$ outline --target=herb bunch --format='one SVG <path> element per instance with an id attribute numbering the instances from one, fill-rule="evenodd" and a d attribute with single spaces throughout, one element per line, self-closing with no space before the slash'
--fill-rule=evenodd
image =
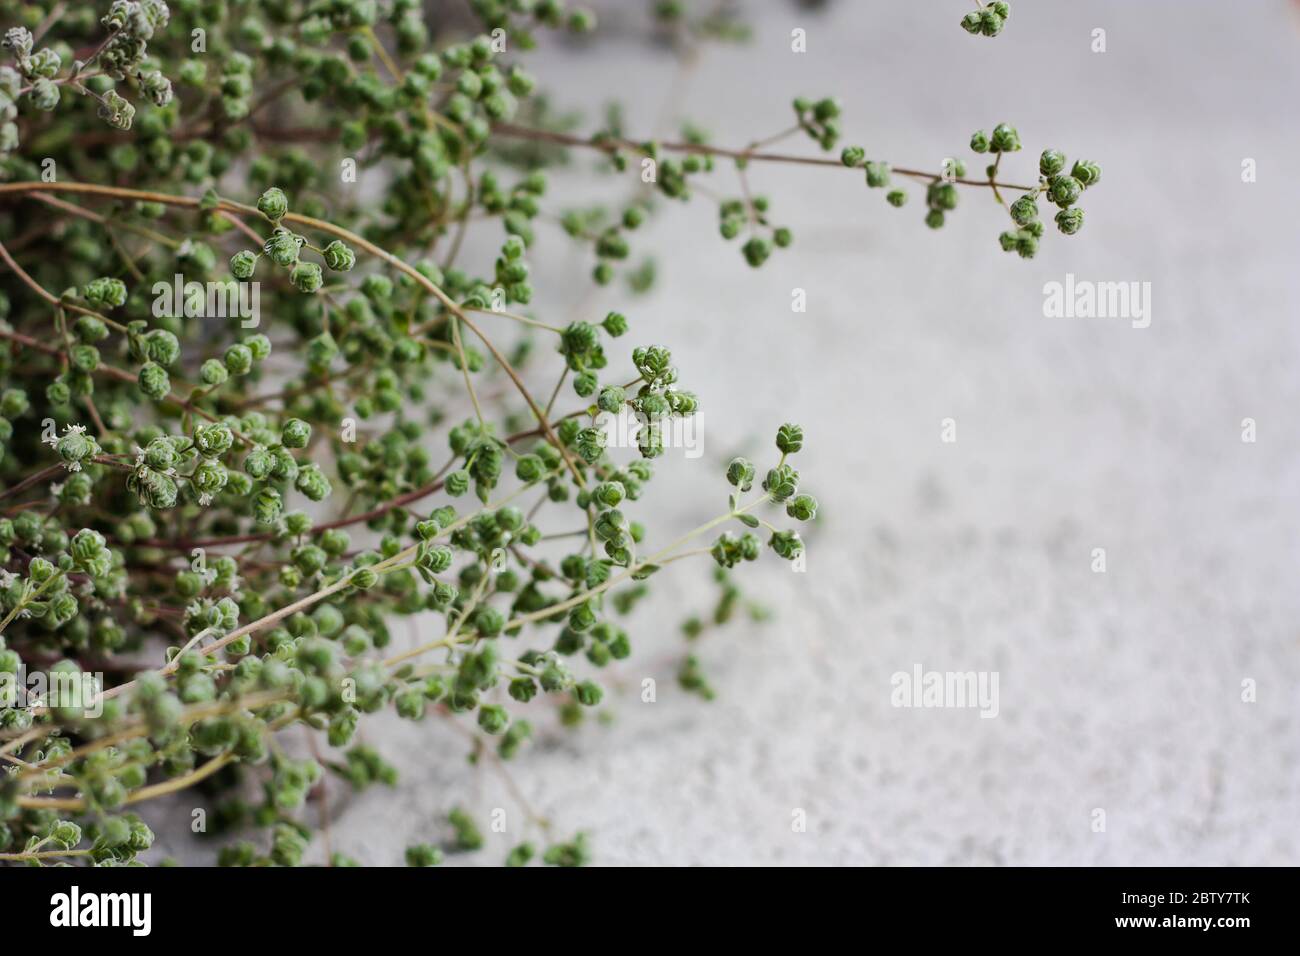
<path id="1" fill-rule="evenodd" d="M 416 0 L 117 0 L 101 8 L 49 1 L 21 4 L 5 30 L 0 99 L 0 568 L 0 803 L 0 861 L 130 865 L 152 844 L 148 801 L 197 787 L 213 833 L 238 835 L 218 852 L 224 865 L 301 864 L 317 834 L 305 804 L 333 778 L 355 789 L 393 785 L 399 772 L 357 729 L 373 713 L 453 720 L 473 738 L 473 754 L 500 766 L 529 745 L 540 698 L 552 699 L 569 725 L 604 700 L 600 670 L 634 652 L 624 617 L 669 563 L 711 561 L 721 592 L 708 626 L 696 615 L 683 628 L 691 638 L 746 606 L 732 570 L 764 556 L 798 562 L 818 506 L 794 465 L 804 430 L 781 424 L 767 460 L 732 459 L 717 477 L 716 515 L 668 542 L 644 505 L 668 429 L 698 413 L 700 402 L 636 308 L 558 320 L 536 299 L 529 257 L 552 225 L 591 251 L 596 286 L 627 280 L 629 302 L 653 282 L 653 269 L 629 263 L 637 227 L 669 203 L 693 199 L 695 182 L 732 166 L 740 195 L 719 198 L 720 230 L 755 268 L 794 239 L 747 179 L 753 163 L 792 161 L 856 168 L 897 207 L 907 200 L 889 174 L 925 185 L 928 224 L 941 226 L 961 186 L 1025 192 L 1010 208 L 1024 256 L 1041 194 L 1061 206 L 1060 231 L 1077 232 L 1076 200 L 1101 172 L 1045 152 L 1038 187 L 966 179 L 963 165 L 930 172 L 871 161 L 855 146 L 836 159 L 770 153 L 772 143 L 806 134 L 827 152 L 839 142 L 840 105 L 832 99 L 796 99 L 791 129 L 731 150 L 689 126 L 675 142 L 631 137 L 614 113 L 594 136 L 578 136 L 551 108 L 524 64 L 539 31 L 593 32 L 594 15 L 556 0 L 473 0 L 478 29 L 460 34 L 427 22 Z M 552 196 L 547 168 L 583 148 L 637 186 L 623 207 L 589 210 Z M 531 829 L 505 862 L 579 865 L 592 857 L 585 835 L 559 835 L 527 807 Z M 408 848 L 406 863 L 423 866 L 485 844 L 472 812 L 449 807 L 447 832 Z M 689 44 L 744 36 L 738 24 L 691 20 L 677 4 L 657 5 L 660 27 Z M 467 262 L 461 252 L 469 229 L 498 236 L 491 261 Z M 636 420 L 635 447 L 610 447 L 602 415 Z M 695 655 L 678 672 L 684 690 L 713 696 Z M 421 621 L 419 642 L 398 651 L 392 630 L 402 616 Z M 281 744 L 290 726 L 314 732 L 309 756 Z M 38 693 L 18 678 L 39 672 L 49 685 Z M 541 375 L 555 382 L 543 393 L 526 384 Z M 236 308 L 256 287 L 259 309 Z"/>

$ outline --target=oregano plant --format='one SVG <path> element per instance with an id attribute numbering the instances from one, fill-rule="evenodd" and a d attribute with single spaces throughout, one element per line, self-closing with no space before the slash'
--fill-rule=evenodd
<path id="1" fill-rule="evenodd" d="M 605 700 L 602 669 L 636 652 L 625 615 L 668 574 L 714 574 L 718 606 L 685 622 L 688 638 L 744 612 L 740 564 L 803 560 L 803 528 L 819 509 L 798 468 L 806 428 L 790 422 L 736 423 L 773 436 L 763 454 L 710 466 L 665 455 L 671 436 L 709 400 L 709 381 L 683 381 L 640 294 L 656 280 L 653 267 L 633 260 L 639 226 L 679 202 L 716 202 L 720 234 L 756 269 L 795 241 L 773 201 L 752 188 L 754 168 L 769 163 L 810 163 L 905 208 L 914 189 L 928 227 L 940 228 L 969 191 L 1000 205 L 1001 248 L 1032 258 L 1045 231 L 1041 202 L 1056 206 L 1055 227 L 1069 237 L 1082 228 L 1081 196 L 1101 179 L 1098 164 L 1045 149 L 1029 185 L 1002 178 L 1021 138 L 1005 121 L 970 137 L 972 153 L 993 158 L 979 175 L 958 157 L 926 169 L 841 140 L 842 104 L 831 97 L 794 97 L 788 129 L 741 144 L 717 144 L 693 124 L 664 139 L 626 129 L 617 110 L 583 133 L 529 71 L 529 51 L 547 30 L 600 41 L 594 14 L 557 0 L 472 0 L 473 26 L 430 23 L 417 0 L 38 0 L 6 6 L 0 95 L 0 861 L 31 865 L 136 863 L 153 843 L 152 802 L 199 788 L 223 865 L 351 863 L 345 835 L 312 850 L 319 819 L 304 806 L 328 779 L 358 790 L 399 781 L 398 756 L 359 732 L 376 713 L 456 722 L 472 737 L 472 754 L 502 766 L 527 748 L 540 720 L 572 725 Z M 535 293 L 531 261 L 540 242 L 575 243 L 589 255 L 589 283 L 625 288 L 625 308 L 570 316 Z M 696 468 L 713 512 L 682 536 L 655 525 L 653 479 L 659 467 Z M 583 152 L 630 186 L 627 202 L 593 209 L 583 196 L 556 195 L 547 169 Z M 580 865 L 599 851 L 582 831 L 558 832 L 529 809 L 529 828 L 503 862 Z M 446 831 L 422 836 L 399 862 L 422 867 L 484 846 L 481 818 L 469 807 L 446 806 Z M 663 2 L 651 4 L 660 30 L 685 43 L 743 41 L 743 22 Z M 993 2 L 961 21 L 967 31 L 996 36 L 1010 11 Z M 715 694 L 697 656 L 683 656 L 679 685 L 707 699 Z M 492 237 L 493 256 L 467 255 L 468 235 Z M 306 727 L 312 749 L 290 745 L 287 730 Z M 636 424 L 625 442 L 608 425 L 622 416 Z"/>

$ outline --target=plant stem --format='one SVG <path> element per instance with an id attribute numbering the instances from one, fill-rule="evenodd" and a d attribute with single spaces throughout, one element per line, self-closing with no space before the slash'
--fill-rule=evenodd
<path id="1" fill-rule="evenodd" d="M 666 151 L 728 158 L 757 162 L 766 162 L 846 168 L 840 160 L 832 158 L 772 153 L 746 149 L 727 148 L 687 142 L 658 142 L 656 147 Z M 641 151 L 645 144 L 624 138 L 606 137 L 591 139 L 556 131 L 528 127 L 507 123 L 494 125 L 493 132 L 503 136 L 542 141 L 565 146 L 594 149 L 609 153 L 625 150 Z M 1035 187 L 983 180 L 960 178 L 951 181 L 964 185 L 1030 191 Z M 891 171 L 899 175 L 933 182 L 942 179 L 942 174 L 891 165 Z"/>

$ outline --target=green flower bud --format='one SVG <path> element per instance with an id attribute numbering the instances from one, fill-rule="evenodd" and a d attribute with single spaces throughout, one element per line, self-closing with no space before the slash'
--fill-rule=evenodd
<path id="1" fill-rule="evenodd" d="M 574 445 L 575 449 L 585 462 L 591 464 L 598 460 L 603 453 L 607 436 L 603 429 L 593 427 L 589 427 L 581 430 L 577 436 Z"/>
<path id="2" fill-rule="evenodd" d="M 230 373 L 237 375 L 247 374 L 252 369 L 253 359 L 251 350 L 243 344 L 234 344 L 229 347 L 224 354 L 224 364 Z"/>
<path id="3" fill-rule="evenodd" d="M 73 331 L 75 335 L 81 342 L 90 343 L 101 341 L 107 337 L 109 333 L 107 327 L 102 320 L 95 316 L 81 315 L 74 324 Z"/>
<path id="4" fill-rule="evenodd" d="M 803 552 L 803 544 L 797 532 L 778 531 L 772 534 L 769 544 L 779 556 L 788 560 L 793 560 Z"/>
<path id="5" fill-rule="evenodd" d="M 871 161 L 866 163 L 866 183 L 871 188 L 881 188 L 887 186 L 890 180 L 890 170 L 887 163 Z"/>
<path id="6" fill-rule="evenodd" d="M 484 841 L 481 833 L 471 817 L 462 809 L 458 807 L 449 812 L 448 819 L 455 832 L 456 845 L 461 849 L 467 851 L 474 851 L 482 848 Z"/>
<path id="7" fill-rule="evenodd" d="M 257 523 L 265 525 L 273 525 L 278 519 L 281 513 L 283 505 L 280 493 L 272 488 L 263 488 L 253 498 L 253 513 Z"/>
<path id="8" fill-rule="evenodd" d="M 750 491 L 756 471 L 753 463 L 744 458 L 736 457 L 730 462 L 727 469 L 726 476 L 729 483 L 737 487 L 743 492 Z"/>
<path id="9" fill-rule="evenodd" d="M 1017 131 L 1008 124 L 1001 123 L 994 128 L 990 144 L 990 151 L 997 153 L 1013 152 L 1020 150 L 1021 146 Z"/>
<path id="10" fill-rule="evenodd" d="M 44 77 L 35 79 L 28 94 L 30 101 L 35 108 L 42 111 L 52 111 L 59 105 L 61 95 L 59 86 L 49 79 Z"/>
<path id="11" fill-rule="evenodd" d="M 927 204 L 933 210 L 950 211 L 956 207 L 959 200 L 959 195 L 956 187 L 953 183 L 939 182 L 932 182 L 927 189 Z"/>
<path id="12" fill-rule="evenodd" d="M 82 291 L 83 298 L 97 309 L 109 309 L 119 307 L 125 303 L 127 296 L 127 289 L 121 280 L 113 278 L 98 278 L 87 284 Z M 92 318 L 83 316 L 82 318 Z"/>
<path id="13" fill-rule="evenodd" d="M 508 692 L 511 698 L 524 703 L 529 702 L 537 693 L 537 685 L 532 678 L 523 676 L 512 679 L 508 687 Z"/>
<path id="14" fill-rule="evenodd" d="M 900 208 L 905 205 L 909 194 L 900 189 L 894 189 L 887 193 L 886 198 L 888 203 L 895 208 Z"/>
<path id="15" fill-rule="evenodd" d="M 22 388 L 7 388 L 0 395 L 0 415 L 10 419 L 16 418 L 26 413 L 30 406 L 27 394 Z"/>
<path id="16" fill-rule="evenodd" d="M 330 483 L 318 465 L 312 463 L 301 467 L 295 482 L 295 487 L 309 499 L 316 502 L 322 501 L 330 495 L 332 489 Z"/>
<path id="17" fill-rule="evenodd" d="M 191 476 L 191 481 L 202 498 L 209 498 L 220 492 L 225 486 L 228 480 L 226 468 L 219 462 L 208 458 L 199 462 Z"/>
<path id="18" fill-rule="evenodd" d="M 81 529 L 72 540 L 70 548 L 73 560 L 83 568 L 105 553 L 106 545 L 104 537 L 98 532 L 91 529 Z"/>
<path id="19" fill-rule="evenodd" d="M 1062 152 L 1052 149 L 1047 149 L 1041 154 L 1039 166 L 1041 176 L 1050 177 L 1057 175 L 1064 169 L 1067 159 Z"/>
<path id="20" fill-rule="evenodd" d="M 603 507 L 611 508 L 616 507 L 626 498 L 626 490 L 622 483 L 615 481 L 606 481 L 597 486 L 593 493 L 593 498 Z"/>
<path id="21" fill-rule="evenodd" d="M 147 397 L 155 401 L 162 401 L 170 392 L 170 381 L 166 371 L 162 366 L 151 361 L 145 363 L 141 368 L 137 379 L 140 390 Z"/>
<path id="22" fill-rule="evenodd" d="M 787 515 L 801 521 L 811 520 L 815 517 L 818 504 L 815 498 L 806 494 L 800 494 L 788 501 L 786 507 Z"/>
<path id="23" fill-rule="evenodd" d="M 801 450 L 803 443 L 803 432 L 799 426 L 787 423 L 781 426 L 778 430 L 776 441 L 777 448 L 784 454 L 792 454 Z"/>
<path id="24" fill-rule="evenodd" d="M 596 684 L 588 680 L 575 685 L 573 692 L 576 699 L 581 705 L 589 707 L 598 705 L 603 697 L 603 690 Z"/>
<path id="25" fill-rule="evenodd" d="M 274 222 L 278 222 L 288 211 L 287 199 L 283 191 L 276 187 L 271 187 L 264 192 L 257 202 L 257 208 L 267 218 Z"/>
<path id="26" fill-rule="evenodd" d="M 263 479 L 270 475 L 275 465 L 274 455 L 267 449 L 261 446 L 256 446 L 244 459 L 243 467 L 245 472 L 250 477 L 258 480 Z"/>
<path id="27" fill-rule="evenodd" d="M 230 428 L 222 422 L 213 422 L 199 425 L 195 428 L 194 437 L 194 447 L 206 457 L 213 458 L 223 455 L 233 446 L 234 436 Z"/>
<path id="28" fill-rule="evenodd" d="M 76 823 L 69 821 L 56 821 L 49 827 L 48 836 L 52 842 L 63 849 L 71 849 L 77 846 L 82 840 L 82 830 Z"/>
<path id="29" fill-rule="evenodd" d="M 1082 208 L 1078 207 L 1060 210 L 1055 217 L 1055 221 L 1060 231 L 1066 235 L 1074 235 L 1081 229 L 1084 221 L 1084 213 Z"/>
<path id="30" fill-rule="evenodd" d="M 229 373 L 223 363 L 215 359 L 207 359 L 200 368 L 200 377 L 204 385 L 212 387 L 218 386 L 227 381 Z"/>
<path id="31" fill-rule="evenodd" d="M 509 724 L 509 715 L 505 708 L 497 705 L 484 705 L 479 708 L 478 721 L 479 727 L 489 734 L 494 735 L 503 733 Z"/>
<path id="32" fill-rule="evenodd" d="M 256 334 L 244 340 L 244 345 L 248 347 L 254 361 L 261 361 L 267 358 L 271 354 L 272 348 L 270 340 L 264 334 Z"/>
<path id="33" fill-rule="evenodd" d="M 76 426 L 60 438 L 56 446 L 56 450 L 60 457 L 71 471 L 77 471 L 92 458 L 101 451 L 95 439 L 85 434 L 80 426 Z"/>
<path id="34" fill-rule="evenodd" d="M 742 251 L 747 263 L 752 267 L 756 268 L 761 266 L 771 254 L 772 245 L 769 240 L 759 237 L 753 237 L 744 244 Z"/>
<path id="35" fill-rule="evenodd" d="M 441 850 L 429 844 L 418 844 L 407 848 L 405 852 L 405 859 L 408 866 L 415 867 L 430 867 L 440 865 L 443 860 L 443 854 Z"/>
<path id="36" fill-rule="evenodd" d="M 507 87 L 514 96 L 525 97 L 532 93 L 536 82 L 534 78 L 516 65 L 511 67 L 507 80 Z"/>
<path id="37" fill-rule="evenodd" d="M 711 554 L 720 567 L 727 568 L 735 567 L 741 560 L 751 561 L 756 560 L 762 547 L 756 536 L 747 532 L 738 540 L 728 533 L 723 533 L 715 542 L 711 549 Z"/>
<path id="38" fill-rule="evenodd" d="M 1013 220 L 1020 226 L 1025 226 L 1038 219 L 1039 211 L 1037 204 L 1031 196 L 1025 195 L 1014 201 L 1010 207 L 1010 213 Z"/>
<path id="39" fill-rule="evenodd" d="M 432 574 L 437 574 L 445 571 L 452 565 L 453 553 L 449 548 L 435 545 L 428 541 L 423 541 L 417 550 L 416 561 L 417 565 Z"/>
<path id="40" fill-rule="evenodd" d="M 540 480 L 545 474 L 547 470 L 546 465 L 538 455 L 528 454 L 520 457 L 516 465 L 516 476 L 519 480 L 530 483 Z"/>
<path id="41" fill-rule="evenodd" d="M 103 94 L 97 114 L 114 128 L 124 131 L 131 129 L 135 114 L 135 107 L 121 96 L 114 88 Z"/>
<path id="42" fill-rule="evenodd" d="M 283 267 L 289 267 L 297 262 L 300 250 L 304 242 L 303 238 L 282 227 L 277 227 L 264 245 L 263 251 L 273 262 Z"/>
<path id="43" fill-rule="evenodd" d="M 625 525 L 625 517 L 619 510 L 608 510 L 599 515 L 594 524 L 594 530 L 597 536 L 606 541 L 617 540 L 622 536 Z"/>
<path id="44" fill-rule="evenodd" d="M 601 390 L 597 402 L 599 409 L 608 413 L 615 414 L 623 407 L 626 397 L 623 388 L 619 386 L 607 386 Z"/>
<path id="45" fill-rule="evenodd" d="M 634 401 L 634 406 L 646 420 L 652 421 L 666 417 L 672 411 L 666 396 L 651 392 L 643 395 Z"/>
<path id="46" fill-rule="evenodd" d="M 327 554 L 337 557 L 342 555 L 348 550 L 350 543 L 350 535 L 341 529 L 328 529 L 321 534 L 320 545 Z"/>
<path id="47" fill-rule="evenodd" d="M 245 250 L 237 253 L 230 259 L 230 267 L 232 275 L 238 280 L 248 280 L 254 275 L 258 254 Z"/>
<path id="48" fill-rule="evenodd" d="M 605 331 L 612 337 L 618 337 L 624 334 L 628 328 L 628 322 L 625 316 L 617 312 L 609 312 L 601 324 Z"/>
<path id="49" fill-rule="evenodd" d="M 32 34 L 26 27 L 16 26 L 8 29 L 5 33 L 2 45 L 7 49 L 11 50 L 15 59 L 22 61 L 31 55 L 35 40 Z"/>
<path id="50" fill-rule="evenodd" d="M 777 468 L 769 470 L 763 482 L 763 488 L 774 501 L 783 501 L 791 497 L 797 492 L 799 476 L 797 472 L 788 465 L 783 465 Z"/>
<path id="51" fill-rule="evenodd" d="M 163 107 L 169 104 L 174 96 L 171 81 L 159 71 L 155 70 L 143 75 L 140 80 L 142 90 L 155 106 Z"/>
<path id="52" fill-rule="evenodd" d="M 161 329 L 155 329 L 147 334 L 143 340 L 145 353 L 149 359 L 164 367 L 173 365 L 180 356 L 180 344 L 175 335 L 169 331 Z"/>
<path id="53" fill-rule="evenodd" d="M 448 494 L 454 497 L 458 497 L 464 495 L 468 490 L 470 482 L 470 476 L 468 472 L 462 469 L 453 471 L 446 476 L 444 487 Z"/>
<path id="54" fill-rule="evenodd" d="M 526 520 L 522 511 L 515 507 L 511 506 L 497 510 L 494 517 L 496 524 L 504 531 L 512 533 L 520 530 L 525 525 Z"/>
<path id="55" fill-rule="evenodd" d="M 980 13 L 980 32 L 987 37 L 993 37 L 998 35 L 1002 31 L 1004 24 L 1004 19 L 991 9 L 986 9 Z"/>
<path id="56" fill-rule="evenodd" d="M 137 479 L 135 488 L 139 493 L 143 501 L 156 510 L 166 510 L 175 506 L 178 498 L 178 486 L 174 479 L 167 475 L 156 471 L 149 471 L 144 475 Z"/>
<path id="57" fill-rule="evenodd" d="M 289 418 L 283 423 L 281 431 L 281 443 L 284 447 L 297 449 L 306 447 L 310 440 L 311 434 L 311 425 L 304 420 L 296 418 Z"/>
<path id="58" fill-rule="evenodd" d="M 1049 197 L 1052 202 L 1064 209 L 1077 202 L 1084 189 L 1082 182 L 1072 176 L 1056 176 L 1049 183 Z"/>
<path id="59" fill-rule="evenodd" d="M 1096 163 L 1089 161 L 1077 161 L 1073 166 L 1071 175 L 1086 188 L 1096 184 L 1101 179 L 1101 167 Z"/>
<path id="60" fill-rule="evenodd" d="M 320 266 L 313 262 L 298 261 L 292 268 L 290 274 L 290 281 L 300 292 L 308 294 L 318 291 L 323 284 L 323 274 Z"/>
<path id="61" fill-rule="evenodd" d="M 335 271 L 350 271 L 356 263 L 356 255 L 349 247 L 339 240 L 333 240 L 323 251 L 323 256 L 328 267 Z"/>
<path id="62" fill-rule="evenodd" d="M 48 401 L 53 405 L 64 405 L 70 402 L 71 398 L 71 391 L 66 382 L 56 379 L 47 386 L 45 394 Z"/>
<path id="63" fill-rule="evenodd" d="M 151 441 L 144 449 L 144 461 L 152 469 L 163 471 L 174 467 L 178 459 L 176 447 L 169 439 L 160 437 Z"/>
<path id="64" fill-rule="evenodd" d="M 970 142 L 970 147 L 974 152 L 982 154 L 988 152 L 990 146 L 990 142 L 987 133 L 983 131 L 976 131 L 972 136 Z"/>
<path id="65" fill-rule="evenodd" d="M 69 358 L 71 365 L 79 371 L 87 373 L 95 371 L 99 367 L 100 355 L 98 349 L 91 345 L 75 345 L 69 351 Z"/>

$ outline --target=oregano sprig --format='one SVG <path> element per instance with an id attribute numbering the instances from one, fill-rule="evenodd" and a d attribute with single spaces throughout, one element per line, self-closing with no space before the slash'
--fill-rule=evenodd
<path id="1" fill-rule="evenodd" d="M 1010 126 L 992 131 L 997 160 L 981 179 L 960 163 L 896 166 L 873 148 L 840 145 L 852 111 L 833 96 L 796 97 L 781 131 L 724 147 L 696 124 L 669 138 L 629 134 L 617 109 L 592 123 L 592 137 L 544 89 L 525 55 L 543 30 L 594 43 L 595 16 L 561 0 L 471 3 L 477 29 L 458 33 L 415 0 L 341 0 L 300 6 L 123 0 L 81 6 L 35 0 L 12 12 L 0 73 L 0 688 L 14 691 L 0 706 L 0 862 L 27 865 L 122 865 L 149 860 L 157 800 L 205 788 L 215 859 L 226 866 L 381 863 L 435 866 L 451 854 L 493 852 L 506 864 L 584 865 L 600 853 L 573 808 L 533 809 L 508 774 L 539 740 L 607 711 L 642 640 L 629 615 L 666 577 L 696 565 L 717 583 L 708 609 L 685 617 L 686 640 L 763 611 L 741 591 L 751 562 L 802 568 L 821 510 L 798 467 L 804 428 L 782 424 L 766 457 L 716 463 L 717 496 L 682 535 L 663 527 L 655 478 L 664 468 L 709 467 L 676 459 L 674 437 L 694 424 L 711 385 L 662 339 L 653 309 L 635 298 L 657 281 L 645 225 L 673 203 L 716 200 L 718 232 L 757 268 L 794 244 L 781 199 L 762 190 L 761 163 L 836 168 L 900 208 L 918 183 L 928 224 L 940 226 L 966 190 L 1024 194 L 1009 205 L 1022 255 L 1039 228 L 1032 207 L 1052 201 L 1062 233 L 1080 230 L 1079 198 L 1101 169 L 1045 152 L 1036 186 L 1002 181 L 998 163 L 1019 144 Z M 403 756 L 368 729 L 379 712 L 456 729 L 476 763 L 504 776 L 523 822 L 499 845 L 477 806 L 443 806 L 428 833 L 409 834 L 401 860 L 374 861 L 343 832 L 319 838 L 325 790 L 399 786 Z M 566 236 L 589 254 L 590 281 L 612 301 L 566 311 L 537 280 L 541 245 Z M 571 149 L 590 149 L 629 188 L 610 206 L 559 190 L 549 170 Z M 682 47 L 745 37 L 742 18 L 656 5 L 656 25 Z M 696 646 L 665 670 L 672 692 L 715 696 Z M 289 729 L 310 739 L 309 753 L 281 746 Z M 33 671 L 51 679 L 46 691 L 25 682 Z M 792 139 L 807 152 L 775 152 Z"/>

